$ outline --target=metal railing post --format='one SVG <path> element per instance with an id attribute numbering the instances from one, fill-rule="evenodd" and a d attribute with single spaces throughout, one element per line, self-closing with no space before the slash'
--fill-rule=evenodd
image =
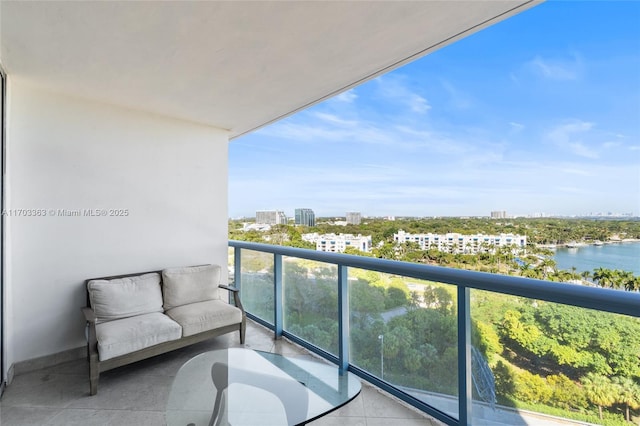
<path id="1" fill-rule="evenodd" d="M 281 339 L 283 331 L 283 293 L 282 282 L 283 274 L 282 255 L 278 254 L 274 254 L 274 325 L 275 339 Z"/>
<path id="2" fill-rule="evenodd" d="M 458 286 L 457 290 L 458 308 L 458 383 L 459 405 L 459 426 L 470 426 L 472 423 L 472 405 L 473 401 L 472 388 L 472 381 L 471 340 L 470 299 L 470 288 L 463 286 Z"/>
<path id="3" fill-rule="evenodd" d="M 241 248 L 235 247 L 234 250 L 234 285 L 239 291 L 242 298 L 241 283 L 241 277 L 242 279 L 241 272 Z M 229 294 L 229 301 L 231 301 L 233 295 Z"/>
<path id="4" fill-rule="evenodd" d="M 339 366 L 340 374 L 343 374 L 348 371 L 350 357 L 349 352 L 350 339 L 349 334 L 349 303 L 348 280 L 348 269 L 345 265 L 338 264 L 338 309 L 339 343 Z"/>

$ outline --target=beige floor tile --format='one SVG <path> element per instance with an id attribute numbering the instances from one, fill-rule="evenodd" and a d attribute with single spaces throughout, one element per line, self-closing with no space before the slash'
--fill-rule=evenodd
<path id="1" fill-rule="evenodd" d="M 36 407 L 0 407 L 0 425 L 5 426 L 42 426 L 50 419 L 60 412 L 65 410 L 59 409 Z"/>
<path id="2" fill-rule="evenodd" d="M 274 341 L 273 332 L 250 321 L 247 325 L 246 345 L 239 345 L 238 333 L 231 333 L 169 353 L 101 374 L 97 395 L 89 397 L 88 362 L 83 359 L 16 376 L 13 383 L 7 388 L 0 404 L 0 425 L 5 426 L 55 425 L 162 426 L 166 424 L 164 412 L 174 377 L 183 364 L 200 353 L 228 347 L 244 347 L 298 357 L 326 361 L 283 339 Z M 402 425 L 412 426 L 437 425 L 382 393 L 372 386 L 365 384 L 360 395 L 349 403 L 328 415 L 308 424 L 316 426 L 357 426 Z"/>

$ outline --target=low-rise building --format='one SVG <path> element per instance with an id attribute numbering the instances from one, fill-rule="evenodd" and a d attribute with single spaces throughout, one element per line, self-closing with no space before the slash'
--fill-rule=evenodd
<path id="1" fill-rule="evenodd" d="M 360 251 L 367 252 L 371 251 L 372 241 L 372 235 L 367 236 L 347 234 L 327 234 L 310 233 L 301 235 L 303 240 L 316 244 L 316 250 L 319 251 L 343 253 L 348 247 L 352 247 Z"/>
<path id="2" fill-rule="evenodd" d="M 404 243 L 408 242 L 417 243 L 423 251 L 434 248 L 440 251 L 474 254 L 481 252 L 493 252 L 498 247 L 512 247 L 517 250 L 526 249 L 527 237 L 522 235 L 512 234 L 487 235 L 483 234 L 464 235 L 459 233 L 435 234 L 430 233 L 422 234 L 411 234 L 400 230 L 393 235 L 395 243 Z"/>

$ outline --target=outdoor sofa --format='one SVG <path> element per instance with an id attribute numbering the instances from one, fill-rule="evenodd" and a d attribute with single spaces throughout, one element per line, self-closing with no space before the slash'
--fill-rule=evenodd
<path id="1" fill-rule="evenodd" d="M 239 331 L 241 344 L 245 341 L 246 317 L 237 288 L 220 284 L 221 270 L 216 264 L 186 267 L 172 268 L 156 271 L 99 278 L 86 280 L 87 298 L 87 307 L 82 309 L 88 325 L 88 357 L 90 365 L 90 395 L 96 395 L 100 373 L 234 331 Z M 234 297 L 234 304 L 230 304 L 220 293 L 219 289 L 228 290 Z"/>

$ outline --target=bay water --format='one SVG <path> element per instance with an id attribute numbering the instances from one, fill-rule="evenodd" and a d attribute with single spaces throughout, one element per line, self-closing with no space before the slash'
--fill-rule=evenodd
<path id="1" fill-rule="evenodd" d="M 557 248 L 553 257 L 557 264 L 557 269 L 570 270 L 574 266 L 578 272 L 586 271 L 593 272 L 593 270 L 600 267 L 608 269 L 615 269 L 633 272 L 636 275 L 640 275 L 640 242 L 627 242 L 623 243 L 607 244 L 601 246 L 587 245 L 574 248 Z"/>

